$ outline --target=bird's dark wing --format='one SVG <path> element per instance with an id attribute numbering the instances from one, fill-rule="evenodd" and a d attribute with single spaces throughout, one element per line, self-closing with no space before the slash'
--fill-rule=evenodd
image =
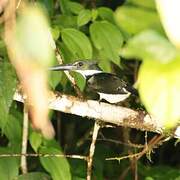
<path id="1" fill-rule="evenodd" d="M 130 92 L 130 87 L 128 87 L 127 83 L 115 75 L 110 73 L 101 73 L 91 76 L 87 81 L 87 83 L 88 87 L 94 91 L 102 93 L 113 94 L 126 94 Z"/>

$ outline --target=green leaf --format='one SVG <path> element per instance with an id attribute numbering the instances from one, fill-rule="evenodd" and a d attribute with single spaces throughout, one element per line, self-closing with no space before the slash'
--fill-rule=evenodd
<path id="1" fill-rule="evenodd" d="M 46 171 L 50 173 L 53 179 L 54 180 L 71 180 L 71 176 L 70 169 L 68 162 L 65 157 L 40 157 L 40 161 L 43 166 L 46 170 Z M 43 154 L 63 154 L 60 150 L 55 148 L 49 147 L 41 147 L 39 152 Z"/>
<path id="2" fill-rule="evenodd" d="M 21 62 L 24 63 L 24 61 L 28 61 L 33 62 L 37 64 L 46 68 L 51 64 L 54 56 L 54 52 L 52 48 L 50 28 L 47 17 L 46 17 L 42 7 L 37 5 L 38 6 L 29 5 L 22 9 L 22 11 L 19 15 L 17 20 L 16 29 L 15 28 L 16 33 L 14 37 L 14 41 L 16 42 L 14 46 L 15 48 L 13 49 L 15 54 L 17 54 L 17 56 L 20 56 L 19 61 L 23 61 Z"/>
<path id="3" fill-rule="evenodd" d="M 5 41 L 0 40 L 0 49 L 1 57 L 8 55 L 7 54 L 6 50 L 6 46 L 4 42 Z M 0 33 L 1 33 L 1 32 L 0 31 Z M 1 59 L 1 58 L 0 57 L 0 59 Z"/>
<path id="4" fill-rule="evenodd" d="M 74 74 L 73 77 L 75 77 L 76 81 L 77 84 L 81 91 L 83 91 L 85 87 L 86 83 L 85 79 L 78 73 L 72 73 Z"/>
<path id="5" fill-rule="evenodd" d="M 58 40 L 58 39 L 60 35 L 60 29 L 56 26 L 52 28 L 51 27 L 51 31 L 53 38 L 55 41 Z"/>
<path id="6" fill-rule="evenodd" d="M 148 167 L 140 165 L 143 166 L 139 168 L 139 171 L 141 175 L 143 175 L 144 178 L 143 179 L 147 180 L 149 179 L 158 180 L 156 179 L 161 180 L 167 179 L 170 180 L 179 180 L 180 178 L 180 172 L 178 168 L 162 165 L 156 166 L 151 166 L 153 167 L 148 166 Z"/>
<path id="7" fill-rule="evenodd" d="M 177 53 L 177 52 L 175 48 L 168 40 L 158 33 L 152 30 L 146 30 L 148 31 L 144 31 L 138 34 L 129 40 L 124 48 L 122 49 L 121 54 L 123 56 L 127 58 L 132 58 L 146 59 L 156 60 L 162 62 L 162 63 L 166 63 L 172 60 L 176 57 Z"/>
<path id="8" fill-rule="evenodd" d="M 161 64 L 160 62 L 154 61 L 144 61 L 140 69 L 138 79 L 138 87 L 140 94 L 141 99 L 146 108 L 150 114 L 154 115 L 159 121 L 158 121 L 161 125 L 165 125 L 168 128 L 176 125 L 178 122 L 180 118 L 179 104 L 180 100 L 180 85 L 179 81 L 180 73 L 180 60 L 179 58 L 167 64 Z"/>
<path id="9" fill-rule="evenodd" d="M 8 116 L 7 122 L 4 128 L 4 133 L 8 139 L 11 143 L 12 144 L 19 144 L 20 146 L 22 139 L 22 122 L 23 116 L 22 118 L 22 113 L 19 112 L 17 108 L 16 110 L 13 106 L 14 109 L 12 113 L 12 109 L 9 115 Z"/>
<path id="10" fill-rule="evenodd" d="M 71 1 L 68 3 L 70 11 L 75 14 L 77 15 L 81 12 L 80 11 L 84 9 L 84 8 L 81 4 L 76 2 L 71 2 Z"/>
<path id="11" fill-rule="evenodd" d="M 48 174 L 40 172 L 32 172 L 30 173 L 24 174 L 17 177 L 16 176 L 16 180 L 51 180 L 51 178 Z"/>
<path id="12" fill-rule="evenodd" d="M 59 3 L 62 14 L 70 15 L 68 14 L 70 14 L 70 10 L 69 3 L 71 1 L 67 0 L 59 0 Z"/>
<path id="13" fill-rule="evenodd" d="M 105 7 L 101 7 L 99 8 L 98 9 L 98 13 L 102 20 L 106 20 L 112 23 L 114 23 L 114 15 L 113 11 L 109 8 Z"/>
<path id="14" fill-rule="evenodd" d="M 49 15 L 53 15 L 54 11 L 54 6 L 53 8 L 54 4 L 53 0 L 39 0 L 37 1 L 41 3 L 46 7 L 47 11 L 48 9 Z"/>
<path id="15" fill-rule="evenodd" d="M 16 175 L 17 176 L 19 172 L 19 158 L 15 157 L 1 157 L 0 160 L 0 179 L 4 180 L 15 179 Z M 0 148 L 0 154 L 2 154 L 13 153 L 11 149 L 10 151 L 10 148 Z"/>
<path id="16" fill-rule="evenodd" d="M 97 9 L 92 9 L 91 12 L 91 17 L 92 21 L 95 21 L 98 16 L 98 12 Z"/>
<path id="17" fill-rule="evenodd" d="M 77 18 L 76 16 L 66 15 L 57 15 L 59 16 L 55 16 L 53 22 L 54 25 L 58 27 L 60 28 L 58 29 L 69 28 L 76 28 L 77 26 Z"/>
<path id="18" fill-rule="evenodd" d="M 101 51 L 108 60 L 112 60 L 114 63 L 119 64 L 120 58 L 119 59 L 119 54 L 123 41 L 122 35 L 118 28 L 114 25 L 106 21 L 99 21 L 91 24 L 90 29 L 90 34 L 92 41 L 94 45 L 98 51 Z"/>
<path id="19" fill-rule="evenodd" d="M 61 33 L 63 42 L 76 59 L 91 59 L 92 57 L 92 47 L 90 41 L 86 35 L 80 31 L 77 30 L 72 28 L 66 28 L 68 29 L 63 29 Z"/>
<path id="20" fill-rule="evenodd" d="M 89 9 L 85 9 L 81 11 L 80 12 L 78 16 L 77 22 L 78 26 L 82 26 L 88 23 L 91 19 L 91 11 Z"/>
<path id="21" fill-rule="evenodd" d="M 52 72 L 51 71 L 49 77 L 49 81 L 48 81 L 50 86 L 53 88 L 54 91 L 57 85 L 58 85 L 62 78 L 62 73 L 58 71 L 54 72 L 56 71 Z"/>
<path id="22" fill-rule="evenodd" d="M 42 135 L 40 133 L 32 131 L 31 135 L 30 133 L 30 139 L 29 137 L 30 143 L 34 151 L 37 152 L 39 147 L 40 147 L 40 146 L 42 142 Z"/>
<path id="23" fill-rule="evenodd" d="M 131 34 L 134 34 L 146 29 L 154 29 L 161 32 L 164 32 L 160 22 L 160 20 L 156 12 L 154 11 L 149 10 L 137 7 L 129 6 L 121 6 L 123 7 L 119 7 L 115 12 L 115 17 L 114 15 L 117 25 L 118 23 L 119 27 Z"/>
<path id="24" fill-rule="evenodd" d="M 1 128 L 3 128 L 7 121 L 7 118 L 9 111 L 11 105 L 13 100 L 13 96 L 15 92 L 16 88 L 17 81 L 15 72 L 10 63 L 4 62 L 0 62 L 0 97 L 0 124 Z"/>

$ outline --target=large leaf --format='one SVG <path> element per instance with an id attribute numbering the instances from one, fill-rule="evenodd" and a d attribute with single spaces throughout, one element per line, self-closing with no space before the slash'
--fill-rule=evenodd
<path id="1" fill-rule="evenodd" d="M 163 30 L 158 16 L 156 12 L 151 10 L 149 10 L 142 8 L 131 6 L 121 6 L 123 7 L 119 7 L 115 12 L 115 19 L 117 23 L 120 27 L 121 28 L 131 34 L 134 34 L 139 32 L 148 28 L 155 29 L 161 32 L 163 32 Z"/>
<path id="2" fill-rule="evenodd" d="M 18 175 L 19 171 L 19 158 L 15 157 L 1 157 L 0 160 L 0 179 L 5 180 L 16 179 L 14 178 Z M 13 153 L 9 148 L 0 148 L 0 154 L 2 154 Z"/>
<path id="3" fill-rule="evenodd" d="M 164 37 L 156 32 L 152 30 L 148 30 L 146 31 L 142 31 L 144 32 L 138 34 L 129 40 L 124 48 L 122 49 L 121 54 L 123 56 L 127 58 L 138 58 L 143 60 L 144 59 L 151 59 L 159 61 L 163 63 L 166 63 L 174 59 L 176 55 L 177 52 L 174 46 Z"/>
<path id="4" fill-rule="evenodd" d="M 17 82 L 16 77 L 16 76 L 15 72 L 10 63 L 4 62 L 0 62 L 0 127 L 3 128 L 6 123 L 7 117 L 9 110 L 10 107 L 13 100 L 13 96 L 15 91 Z"/>
<path id="5" fill-rule="evenodd" d="M 158 118 L 160 124 L 166 125 L 166 127 L 171 127 L 176 125 L 180 118 L 179 104 L 180 100 L 180 85 L 179 81 L 180 73 L 180 59 L 177 59 L 167 64 L 162 64 L 156 61 L 144 61 L 140 69 L 138 79 L 139 84 L 138 85 L 141 99 L 146 108 L 147 108 L 148 112 Z"/>
<path id="6" fill-rule="evenodd" d="M 114 63 L 119 64 L 119 52 L 121 48 L 123 41 L 122 35 L 118 28 L 114 25 L 106 21 L 100 21 L 98 22 L 94 22 L 90 27 L 90 35 L 94 45 L 96 48 L 97 49 L 103 53 L 106 58 L 113 61 Z"/>
<path id="7" fill-rule="evenodd" d="M 92 57 L 92 47 L 90 41 L 86 35 L 80 31 L 77 30 L 72 28 L 66 28 L 68 29 L 63 29 L 61 33 L 62 34 L 62 38 L 63 42 L 69 50 L 74 56 L 77 59 L 91 59 Z"/>
<path id="8" fill-rule="evenodd" d="M 59 157 L 40 157 L 40 159 L 41 163 L 46 170 L 47 171 L 50 173 L 53 179 L 54 180 L 70 180 L 71 178 L 70 168 L 67 160 L 65 159 L 67 158 Z M 63 154 L 60 150 L 52 147 L 41 147 L 40 149 L 40 153 L 45 154 Z"/>

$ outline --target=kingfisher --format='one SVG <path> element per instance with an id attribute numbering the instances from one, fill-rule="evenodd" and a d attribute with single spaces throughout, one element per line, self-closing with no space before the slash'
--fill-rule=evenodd
<path id="1" fill-rule="evenodd" d="M 123 80 L 114 74 L 105 72 L 99 67 L 97 62 L 95 61 L 81 60 L 70 64 L 61 65 L 53 66 L 55 67 L 50 67 L 49 70 L 56 71 L 72 71 L 80 73 L 85 79 L 86 81 L 86 85 L 87 85 L 89 89 L 98 94 L 99 94 L 100 99 L 99 97 L 100 102 L 103 99 L 110 103 L 115 104 L 113 103 L 118 103 L 125 100 L 127 98 L 132 94 L 137 94 L 137 90 L 130 86 Z"/>

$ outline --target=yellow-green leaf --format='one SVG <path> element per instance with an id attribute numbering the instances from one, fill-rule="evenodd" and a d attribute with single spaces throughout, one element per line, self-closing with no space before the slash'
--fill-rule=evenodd
<path id="1" fill-rule="evenodd" d="M 140 69 L 139 73 L 139 77 L 138 86 L 140 94 L 141 99 L 148 111 L 150 113 L 159 119 L 160 123 L 166 125 L 166 127 L 170 127 L 175 126 L 178 122 L 180 118 L 179 101 L 180 103 L 180 85 L 179 81 L 180 73 L 180 59 L 177 59 L 167 64 L 161 64 L 160 62 L 156 61 L 144 61 Z"/>
<path id="2" fill-rule="evenodd" d="M 47 18 L 43 10 L 40 6 L 36 5 L 37 6 L 33 6 L 29 4 L 29 5 L 22 10 L 19 14 L 17 21 L 16 32 L 16 36 L 13 38 L 15 38 L 16 46 L 14 50 L 15 51 L 14 53 L 21 57 L 21 61 L 29 60 L 33 62 L 38 63 L 42 66 L 50 66 L 48 65 L 52 63 L 54 53 L 52 47 L 52 42 L 50 28 Z"/>
<path id="3" fill-rule="evenodd" d="M 131 34 L 135 34 L 139 32 L 148 28 L 155 29 L 159 31 L 163 32 L 162 26 L 161 25 L 160 20 L 156 12 L 154 11 L 138 7 L 125 5 L 127 6 L 122 6 L 118 8 L 115 12 L 115 19 L 120 28 L 121 28 L 125 31 Z"/>
<path id="4" fill-rule="evenodd" d="M 129 40 L 121 52 L 121 55 L 126 58 L 137 58 L 143 60 L 152 59 L 150 60 L 155 60 L 159 61 L 163 63 L 167 63 L 175 58 L 177 54 L 177 51 L 175 47 L 164 37 L 160 34 L 155 31 L 151 30 L 147 30 L 140 33 L 129 39 Z"/>

